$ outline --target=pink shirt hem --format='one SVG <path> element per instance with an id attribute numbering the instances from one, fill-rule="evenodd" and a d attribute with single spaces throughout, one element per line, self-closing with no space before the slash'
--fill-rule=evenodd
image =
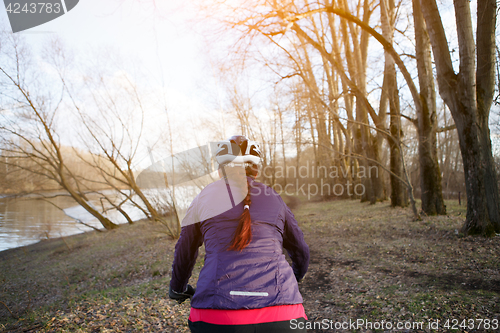
<path id="1" fill-rule="evenodd" d="M 244 325 L 271 322 L 282 321 L 300 318 L 308 319 L 302 304 L 295 304 L 293 305 L 284 305 L 274 306 L 257 309 L 242 309 L 236 310 L 214 309 L 201 309 L 191 308 L 189 319 L 192 322 L 200 321 L 212 324 L 225 325 Z"/>

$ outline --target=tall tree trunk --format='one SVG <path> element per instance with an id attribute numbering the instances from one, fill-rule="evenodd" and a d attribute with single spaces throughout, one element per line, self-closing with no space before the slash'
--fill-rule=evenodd
<path id="1" fill-rule="evenodd" d="M 350 22 L 341 21 L 341 29 L 343 36 L 343 40 L 345 51 L 345 58 L 348 70 L 352 80 L 354 81 L 360 95 L 367 96 L 366 89 L 366 61 L 369 38 L 365 31 L 359 29 Z M 363 168 L 364 174 L 367 175 L 371 165 L 368 159 L 375 160 L 374 152 L 369 125 L 368 113 L 366 108 L 365 101 L 357 96 L 355 104 L 356 106 L 356 113 L 357 129 L 355 132 L 354 148 L 357 155 L 366 157 L 359 161 L 360 168 Z M 361 201 L 368 201 L 373 205 L 376 201 L 374 182 L 368 177 L 361 179 L 364 189 Z M 371 14 L 369 10 L 368 1 L 363 0 L 363 21 L 368 22 Z M 347 12 L 349 9 L 347 3 L 343 0 L 341 5 Z M 352 41 L 353 48 L 349 47 Z"/>
<path id="2" fill-rule="evenodd" d="M 497 12 L 495 0 L 480 0 L 477 4 L 477 58 L 476 81 L 477 109 L 479 121 L 480 133 L 480 139 L 484 161 L 484 181 L 489 218 L 496 232 L 500 234 L 499 196 L 497 178 L 495 167 L 495 162 L 492 154 L 489 123 L 489 116 L 493 98 L 495 82 L 495 65 L 496 61 L 495 52 L 495 38 L 496 16 Z"/>
<path id="3" fill-rule="evenodd" d="M 283 127 L 283 112 L 279 106 L 278 104 L 278 110 L 280 126 L 281 143 L 282 147 L 283 162 L 284 176 L 284 182 L 283 186 L 286 187 L 287 183 L 288 185 L 286 171 L 287 169 L 286 156 L 285 141 Z"/>
<path id="4" fill-rule="evenodd" d="M 324 66 L 327 70 L 327 74 L 331 72 L 328 79 L 330 90 L 329 103 L 332 116 L 336 121 L 337 128 L 341 128 L 342 134 L 340 130 L 335 132 L 335 137 L 334 141 L 338 150 L 338 156 L 335 162 L 339 170 L 347 171 L 342 179 L 335 183 L 340 183 L 345 189 L 348 183 L 352 183 L 352 175 L 350 166 L 352 150 L 352 132 L 353 124 L 352 95 L 348 93 L 347 85 L 341 78 L 340 72 L 335 75 L 337 69 L 333 66 L 330 67 L 330 62 L 323 55 Z M 333 50 L 342 48 L 338 36 L 339 32 L 335 24 L 335 16 L 328 12 L 328 21 L 330 29 L 332 45 Z M 338 118 L 338 111 L 339 107 L 337 97 L 339 94 L 339 82 L 342 86 L 345 106 L 348 122 L 345 128 Z M 345 137 L 345 145 L 342 135 L 343 133 Z M 331 184 L 334 186 L 335 182 Z"/>
<path id="5" fill-rule="evenodd" d="M 418 147 L 420 174 L 420 179 L 422 210 L 428 215 L 443 215 L 447 213 L 442 194 L 442 182 L 437 153 L 436 131 L 437 129 L 436 106 L 436 96 L 432 66 L 431 47 L 429 38 L 420 6 L 419 0 L 413 0 L 413 14 L 415 30 L 416 46 L 415 46 L 420 93 L 422 101 L 422 107 L 421 112 L 417 111 Z"/>
<path id="6" fill-rule="evenodd" d="M 295 107 L 295 126 L 294 124 L 295 129 L 294 138 L 295 136 L 296 158 L 296 170 L 299 170 L 302 145 L 302 118 L 300 110 L 301 110 L 299 91 L 298 87 L 296 90 L 295 97 L 294 105 Z M 298 179 L 297 174 L 295 177 L 298 182 Z"/>
<path id="7" fill-rule="evenodd" d="M 397 76 L 394 59 L 388 52 L 385 52 L 385 64 L 384 81 L 387 99 L 389 103 L 390 117 L 390 130 L 391 138 L 388 139 L 390 150 L 390 169 L 392 173 L 390 176 L 391 186 L 391 205 L 394 207 L 399 206 L 404 208 L 407 204 L 405 187 L 398 177 L 404 179 L 400 146 L 400 140 L 402 132 L 401 125 L 401 119 L 399 95 L 399 91 L 397 85 Z M 381 8 L 381 16 L 382 34 L 387 41 L 392 45 L 393 41 L 394 27 L 395 6 L 393 0 L 381 0 L 380 4 Z"/>
<path id="8" fill-rule="evenodd" d="M 386 120 L 388 112 L 388 105 L 389 95 L 387 87 L 388 83 L 388 76 L 384 75 L 381 92 L 379 104 L 379 116 L 380 122 L 386 126 L 387 120 Z M 378 131 L 377 134 L 378 139 L 377 142 L 377 147 L 378 151 L 382 153 L 381 162 L 387 160 L 387 150 L 383 148 L 383 144 L 385 139 L 390 140 L 384 132 Z M 382 165 L 378 165 L 378 170 L 380 181 L 385 185 L 384 177 L 385 170 Z M 384 185 L 383 200 L 387 199 L 387 195 L 386 190 Z"/>
<path id="9" fill-rule="evenodd" d="M 486 103 L 493 87 L 489 78 L 494 67 L 486 63 L 480 65 L 477 72 L 478 86 L 476 86 L 475 59 L 475 50 L 469 0 L 454 0 L 459 47 L 460 65 L 458 75 L 454 72 L 446 38 L 440 15 L 435 0 L 421 0 L 421 7 L 428 29 L 435 60 L 440 93 L 451 112 L 456 124 L 464 166 L 465 181 L 467 196 L 467 217 L 462 230 L 465 234 L 480 234 L 488 236 L 500 231 L 500 222 L 498 218 L 498 187 L 485 184 L 492 176 L 494 168 L 489 157 L 492 149 L 484 142 L 489 140 L 489 133 L 484 133 L 487 129 L 487 119 L 491 103 Z M 478 4 L 478 29 L 477 33 L 478 53 L 482 62 L 489 58 L 487 54 L 494 45 L 495 24 L 481 24 L 485 20 L 479 15 L 484 15 L 488 12 L 496 13 L 496 0 L 480 0 Z M 480 96 L 480 103 L 477 99 L 476 90 L 484 90 L 485 94 Z M 487 136 L 487 140 L 481 137 Z"/>

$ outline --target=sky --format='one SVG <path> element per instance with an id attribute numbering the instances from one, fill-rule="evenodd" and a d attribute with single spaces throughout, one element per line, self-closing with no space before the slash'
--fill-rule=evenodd
<path id="1" fill-rule="evenodd" d="M 62 16 L 42 25 L 20 32 L 32 46 L 38 47 L 48 39 L 58 36 L 72 49 L 78 50 L 77 52 L 84 53 L 97 48 L 110 48 L 118 53 L 140 60 L 144 70 L 151 78 L 159 83 L 163 79 L 166 86 L 190 97 L 194 96 L 193 86 L 199 73 L 203 70 L 203 61 L 198 60 L 203 54 L 201 49 L 202 41 L 201 36 L 191 28 L 188 21 L 193 19 L 188 7 L 179 0 L 160 1 L 130 0 L 80 0 L 76 7 Z M 7 20 L 6 11 L 0 9 L 0 14 L 3 21 Z"/>
<path id="2" fill-rule="evenodd" d="M 207 23 L 197 19 L 196 1 L 170 0 L 166 1 L 154 0 L 80 0 L 76 7 L 64 15 L 40 26 L 19 32 L 35 50 L 40 50 L 45 42 L 55 37 L 59 38 L 72 50 L 83 58 L 90 58 L 98 54 L 107 54 L 101 50 L 110 50 L 110 53 L 121 55 L 132 61 L 143 72 L 141 83 L 154 91 L 164 91 L 171 114 L 172 128 L 179 128 L 179 124 L 186 125 L 215 107 L 218 93 L 214 78 L 213 70 L 210 66 L 210 54 L 214 54 L 213 45 L 207 43 L 205 32 L 211 28 L 203 26 Z M 444 0 L 440 2 L 447 31 L 454 31 L 453 5 L 451 0 Z M 8 26 L 8 20 L 5 9 L 0 8 L 0 22 Z M 207 143 L 194 140 L 183 149 Z M 470 7 L 474 10 L 476 4 L 473 0 Z M 456 41 L 451 37 L 449 42 L 453 45 Z M 214 52 L 224 52 L 229 53 L 229 49 Z M 165 125 L 165 118 L 158 123 Z"/>

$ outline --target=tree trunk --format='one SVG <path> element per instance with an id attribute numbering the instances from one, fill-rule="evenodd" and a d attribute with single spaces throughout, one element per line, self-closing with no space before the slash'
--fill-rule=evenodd
<path id="1" fill-rule="evenodd" d="M 287 169 L 286 156 L 285 142 L 283 126 L 283 112 L 279 106 L 278 104 L 277 109 L 277 110 L 279 118 L 280 130 L 281 141 L 283 160 L 284 180 L 283 187 L 286 187 L 287 183 L 287 178 L 286 171 Z"/>
<path id="2" fill-rule="evenodd" d="M 490 109 L 492 104 L 495 84 L 495 65 L 496 61 L 495 52 L 496 0 L 480 0 L 477 5 L 477 59 L 476 82 L 477 108 L 480 131 L 480 138 L 482 149 L 482 154 L 485 161 L 484 180 L 489 218 L 496 232 L 500 234 L 499 196 L 497 178 L 495 167 L 495 162 L 492 154 L 489 123 L 489 117 Z"/>
<path id="3" fill-rule="evenodd" d="M 487 63 L 480 63 L 477 74 L 478 83 L 476 87 L 475 58 L 475 51 L 470 9 L 468 0 L 454 0 L 459 47 L 460 65 L 459 73 L 455 74 L 453 68 L 446 38 L 440 15 L 435 0 L 421 0 L 421 7 L 428 29 L 435 60 L 440 94 L 450 110 L 456 124 L 464 166 L 465 181 L 467 196 L 467 218 L 461 230 L 467 234 L 481 234 L 489 237 L 496 232 L 500 232 L 500 223 L 496 219 L 498 215 L 498 188 L 484 184 L 491 178 L 494 168 L 489 157 L 492 149 L 484 142 L 489 140 L 489 134 L 487 130 L 487 119 L 491 103 L 487 103 L 490 92 L 493 87 L 489 78 L 495 68 Z M 489 12 L 496 13 L 496 0 L 480 0 L 478 4 L 478 29 L 477 33 L 478 47 L 478 54 L 482 62 L 487 61 L 490 48 L 494 46 L 495 24 L 483 24 L 484 19 L 479 16 Z M 484 95 L 480 94 L 478 103 L 476 89 L 485 91 Z"/>
<path id="4" fill-rule="evenodd" d="M 350 22 L 341 21 L 341 27 L 345 51 L 345 58 L 350 76 L 352 81 L 354 81 L 360 95 L 367 96 L 366 89 L 366 61 L 369 38 L 365 31 L 356 29 L 354 25 Z M 364 100 L 356 96 L 356 121 L 357 121 L 354 140 L 355 152 L 360 156 L 366 157 L 359 160 L 359 164 L 364 170 L 366 176 L 370 166 L 368 159 L 374 160 L 371 136 L 369 125 L 368 114 Z M 361 179 L 364 189 L 361 199 L 362 203 L 368 201 L 373 205 L 376 201 L 374 183 L 370 177 Z M 370 13 L 368 6 L 368 0 L 363 1 L 363 21 L 369 21 Z M 341 4 L 346 11 L 350 10 L 345 0 Z M 352 40 L 353 49 L 349 48 Z"/>
<path id="5" fill-rule="evenodd" d="M 390 150 L 390 169 L 393 174 L 390 175 L 391 187 L 391 207 L 399 206 L 404 208 L 407 204 L 405 192 L 405 186 L 395 175 L 404 178 L 403 171 L 400 147 L 400 140 L 402 132 L 401 125 L 400 103 L 399 98 L 399 91 L 397 85 L 397 76 L 394 59 L 388 52 L 385 52 L 385 66 L 384 79 L 385 87 L 389 104 L 390 116 L 390 130 L 391 138 L 388 139 Z M 393 0 L 381 0 L 381 16 L 382 34 L 388 42 L 392 45 L 393 41 L 395 8 Z"/>
<path id="6" fill-rule="evenodd" d="M 436 95 L 432 67 L 431 48 L 429 38 L 420 6 L 419 0 L 413 0 L 413 12 L 416 42 L 415 46 L 420 93 L 422 101 L 422 107 L 421 112 L 417 111 L 418 147 L 420 174 L 420 179 L 422 210 L 428 215 L 443 215 L 447 213 L 442 194 L 442 182 L 437 153 L 436 130 L 437 130 L 436 107 Z"/>

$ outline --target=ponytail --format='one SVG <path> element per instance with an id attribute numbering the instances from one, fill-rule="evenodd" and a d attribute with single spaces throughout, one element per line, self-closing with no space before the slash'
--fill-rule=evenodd
<path id="1" fill-rule="evenodd" d="M 247 178 L 247 183 L 248 191 L 246 196 L 243 201 L 244 207 L 243 211 L 239 219 L 239 223 L 236 230 L 235 235 L 229 248 L 229 250 L 242 251 L 250 243 L 252 238 L 251 227 L 251 218 L 249 209 L 251 204 L 251 187 L 249 182 Z M 252 165 L 246 167 L 246 175 L 255 178 L 257 174 L 257 166 L 254 164 L 250 164 Z"/>

